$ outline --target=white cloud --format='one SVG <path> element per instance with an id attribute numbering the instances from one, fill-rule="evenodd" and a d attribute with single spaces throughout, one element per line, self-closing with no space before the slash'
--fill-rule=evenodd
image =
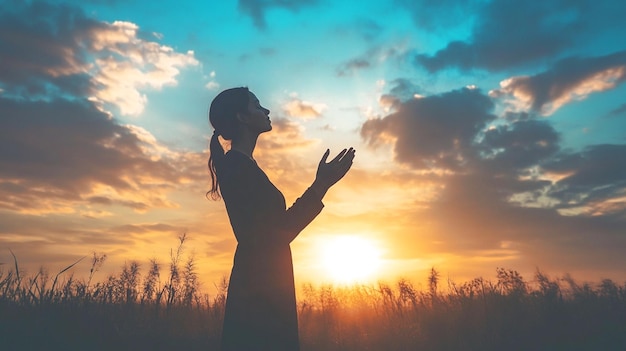
<path id="1" fill-rule="evenodd" d="M 92 97 L 96 101 L 117 105 L 123 115 L 137 115 L 143 112 L 148 97 L 140 91 L 147 88 L 160 90 L 165 86 L 175 86 L 177 82 L 176 77 L 183 67 L 199 65 L 192 51 L 181 53 L 176 52 L 170 47 L 142 39 L 137 36 L 139 28 L 135 23 L 116 21 L 111 24 L 107 24 L 92 31 L 89 45 L 96 59 L 88 68 L 99 88 Z"/>
<path id="2" fill-rule="evenodd" d="M 313 103 L 306 101 L 300 99 L 295 96 L 292 96 L 292 100 L 285 103 L 282 107 L 285 112 L 290 116 L 294 117 L 298 117 L 306 119 L 312 119 L 321 116 L 323 112 L 327 106 L 321 103 Z"/>
<path id="3" fill-rule="evenodd" d="M 220 84 L 215 81 L 211 80 L 213 81 L 209 81 L 205 86 L 208 90 L 217 90 L 220 86 Z"/>

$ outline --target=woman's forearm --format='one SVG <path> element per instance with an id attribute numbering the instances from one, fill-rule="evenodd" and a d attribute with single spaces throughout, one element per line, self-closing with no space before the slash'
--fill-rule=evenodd
<path id="1" fill-rule="evenodd" d="M 311 189 L 318 195 L 321 201 L 329 189 L 329 187 L 325 185 L 320 181 L 316 179 L 313 183 L 310 188 Z"/>

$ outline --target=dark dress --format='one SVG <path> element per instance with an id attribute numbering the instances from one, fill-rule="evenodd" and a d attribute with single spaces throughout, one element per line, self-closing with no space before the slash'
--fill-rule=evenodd
<path id="1" fill-rule="evenodd" d="M 289 244 L 321 211 L 323 207 L 320 197 L 310 188 L 288 210 L 283 195 L 270 181 L 266 175 L 252 159 L 237 151 L 231 151 L 226 154 L 218 174 L 221 192 L 238 245 L 235 254 L 228 290 L 222 336 L 222 350 L 299 350 L 297 315 L 291 250 Z"/>

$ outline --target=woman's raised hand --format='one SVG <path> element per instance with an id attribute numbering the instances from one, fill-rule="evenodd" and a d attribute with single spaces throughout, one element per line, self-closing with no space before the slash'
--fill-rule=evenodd
<path id="1" fill-rule="evenodd" d="M 323 196 L 329 188 L 343 178 L 350 168 L 353 162 L 355 155 L 355 151 L 352 147 L 348 149 L 344 149 L 329 162 L 326 162 L 331 151 L 327 149 L 319 163 L 313 187 Z"/>

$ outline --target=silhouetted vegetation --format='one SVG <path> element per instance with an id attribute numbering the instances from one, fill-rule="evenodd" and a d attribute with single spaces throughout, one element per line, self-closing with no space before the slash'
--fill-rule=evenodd
<path id="1" fill-rule="evenodd" d="M 553 279 L 538 270 L 529 282 L 514 270 L 497 268 L 495 281 L 479 278 L 460 284 L 450 281 L 443 288 L 439 273 L 432 269 L 425 289 L 417 289 L 409 280 L 400 280 L 393 285 L 385 283 L 344 287 L 305 285 L 300 295 L 299 310 L 301 343 L 304 350 L 626 350 L 626 287 L 607 279 L 595 284 L 577 282 L 569 276 Z M 215 297 L 201 293 L 193 257 L 183 257 L 181 249 L 186 239 L 183 234 L 177 250 L 172 251 L 167 275 L 162 276 L 163 267 L 154 259 L 145 268 L 133 260 L 123 266 L 120 273 L 96 283 L 91 280 L 106 259 L 105 255 L 93 254 L 88 279 L 77 279 L 67 272 L 76 262 L 52 277 L 44 268 L 28 278 L 19 269 L 18 262 L 0 267 L 0 339 L 5 350 L 218 350 L 227 281 L 222 281 Z"/>

